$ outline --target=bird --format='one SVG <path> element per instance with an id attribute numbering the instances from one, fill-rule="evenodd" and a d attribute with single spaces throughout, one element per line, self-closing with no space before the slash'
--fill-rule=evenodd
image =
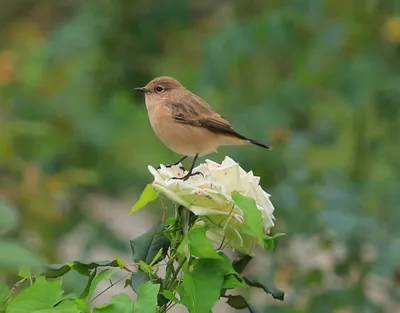
<path id="1" fill-rule="evenodd" d="M 165 76 L 155 78 L 143 87 L 134 88 L 135 91 L 144 93 L 146 106 L 150 123 L 154 132 L 161 142 L 174 152 L 183 156 L 177 162 L 166 165 L 169 167 L 177 165 L 188 157 L 193 157 L 193 161 L 187 174 L 181 177 L 173 177 L 176 179 L 181 179 L 185 181 L 191 176 L 201 174 L 198 172 L 193 173 L 197 158 L 216 151 L 219 146 L 252 144 L 267 149 L 271 149 L 270 146 L 244 136 L 234 130 L 230 123 L 213 109 L 209 104 L 197 95 L 188 90 L 177 80 L 171 77 Z"/>

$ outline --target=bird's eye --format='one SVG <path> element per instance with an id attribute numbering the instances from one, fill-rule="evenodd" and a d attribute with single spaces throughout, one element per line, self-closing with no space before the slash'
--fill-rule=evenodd
<path id="1" fill-rule="evenodd" d="M 164 91 L 164 88 L 161 86 L 157 86 L 155 90 L 157 91 L 155 92 L 160 92 Z"/>

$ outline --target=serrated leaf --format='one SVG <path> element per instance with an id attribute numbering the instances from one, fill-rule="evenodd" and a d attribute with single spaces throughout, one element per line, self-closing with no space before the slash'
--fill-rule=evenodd
<path id="1" fill-rule="evenodd" d="M 168 238 L 163 232 L 165 229 L 167 227 L 160 222 L 156 222 L 150 230 L 138 237 L 130 241 L 132 251 L 133 255 L 133 259 L 137 264 L 140 260 L 146 263 L 146 264 L 150 264 L 159 251 L 162 248 L 162 255 L 158 260 L 153 263 L 156 264 L 165 258 L 167 252 L 170 244 L 170 240 Z"/>
<path id="2" fill-rule="evenodd" d="M 99 267 L 105 267 L 107 266 L 118 267 L 118 262 L 115 260 L 111 261 L 100 261 L 87 263 L 79 262 L 81 261 L 76 261 L 71 264 L 72 269 L 77 271 L 81 274 L 89 277 L 93 269 L 95 269 Z"/>
<path id="3" fill-rule="evenodd" d="M 185 293 L 181 295 L 181 302 L 188 308 L 191 313 L 208 313 L 216 303 L 220 296 L 225 274 L 227 270 L 223 260 L 215 259 L 200 259 L 196 262 L 195 262 L 191 271 L 189 270 L 188 266 L 184 266 L 184 273 L 183 284 Z"/>
<path id="4" fill-rule="evenodd" d="M 160 285 L 158 284 L 154 284 L 150 282 L 147 282 L 139 287 L 137 295 L 137 299 L 136 302 L 134 306 L 134 312 L 137 313 L 154 313 L 156 312 L 157 304 L 157 298 L 160 287 Z"/>
<path id="5" fill-rule="evenodd" d="M 4 240 L 0 240 L 0 268 L 8 268 L 12 269 L 24 267 L 30 267 L 33 269 L 39 268 L 43 266 L 43 263 L 40 257 L 33 252 L 24 247 L 18 243 Z"/>
<path id="6" fill-rule="evenodd" d="M 189 231 L 187 236 L 188 240 L 188 245 L 191 255 L 196 256 L 200 258 L 220 259 L 221 257 L 217 252 L 214 247 L 212 242 L 206 235 L 206 227 L 192 227 Z"/>
<path id="7" fill-rule="evenodd" d="M 240 231 L 249 235 L 255 237 L 261 247 L 263 247 L 264 229 L 263 221 L 262 216 L 260 211 L 257 207 L 255 200 L 252 198 L 241 195 L 238 191 L 233 191 L 231 195 L 233 200 L 238 207 L 243 210 L 244 214 L 244 223 L 240 226 Z"/>
<path id="8" fill-rule="evenodd" d="M 64 275 L 70 271 L 71 270 L 71 266 L 66 264 L 47 264 L 46 266 L 45 264 L 46 270 L 40 274 L 48 278 L 56 278 Z"/>
<path id="9" fill-rule="evenodd" d="M 94 307 L 93 313 L 134 313 L 134 303 L 132 299 L 128 295 L 124 293 L 122 293 L 112 296 L 111 302 L 102 305 L 95 308 Z"/>
<path id="10" fill-rule="evenodd" d="M 9 202 L 4 199 L 0 199 L 0 234 L 3 234 L 12 229 L 18 224 L 18 213 L 16 208 Z"/>
<path id="11" fill-rule="evenodd" d="M 90 276 L 92 270 L 101 267 L 119 267 L 117 259 L 112 261 L 99 261 L 95 262 L 85 263 L 79 261 L 75 261 L 71 263 L 65 264 L 49 264 L 45 265 L 46 269 L 41 275 L 42 275 L 48 278 L 54 278 L 59 277 L 67 273 L 72 269 L 73 269 L 86 276 Z"/>
<path id="12" fill-rule="evenodd" d="M 62 296 L 61 281 L 48 282 L 44 277 L 38 277 L 33 285 L 19 293 L 9 304 L 7 308 L 7 313 L 36 313 L 34 312 L 47 313 L 59 312 L 66 313 L 79 313 L 80 311 L 73 301 L 68 300 L 60 302 Z"/>
<path id="13" fill-rule="evenodd" d="M 141 195 L 140 195 L 139 199 L 130 210 L 129 214 L 131 214 L 137 211 L 142 208 L 150 202 L 154 201 L 158 197 L 158 193 L 153 189 L 152 184 L 148 184 L 145 188 Z"/>
<path id="14" fill-rule="evenodd" d="M 263 289 L 265 293 L 272 295 L 273 298 L 278 300 L 283 301 L 284 299 L 284 292 L 281 290 L 277 288 L 272 286 L 268 286 L 259 282 L 255 279 L 250 279 L 246 277 L 243 277 L 245 281 L 249 286 Z"/>

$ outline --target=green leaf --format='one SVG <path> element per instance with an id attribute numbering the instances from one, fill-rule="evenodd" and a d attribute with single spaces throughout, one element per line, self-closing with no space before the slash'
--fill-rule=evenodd
<path id="1" fill-rule="evenodd" d="M 174 217 L 169 217 L 169 218 L 165 220 L 165 224 L 169 225 L 170 226 L 174 225 L 176 223 L 177 219 Z"/>
<path id="2" fill-rule="evenodd" d="M 158 196 L 158 193 L 153 189 L 152 184 L 148 184 L 140 196 L 139 200 L 137 201 L 131 209 L 129 214 L 131 214 L 138 210 L 142 208 L 150 202 L 154 201 Z"/>
<path id="3" fill-rule="evenodd" d="M 127 265 L 121 258 L 117 256 L 116 259 L 116 261 L 119 267 L 121 268 L 125 268 Z"/>
<path id="4" fill-rule="evenodd" d="M 258 313 L 258 310 L 253 307 L 253 306 L 249 304 L 245 298 L 239 295 L 229 295 L 228 298 L 227 303 L 232 307 L 236 309 L 243 309 L 248 308 L 250 312 L 251 313 Z"/>
<path id="5" fill-rule="evenodd" d="M 265 293 L 272 295 L 273 298 L 278 300 L 283 301 L 284 299 L 284 292 L 281 290 L 275 287 L 266 285 L 261 283 L 254 279 L 250 279 L 246 277 L 243 277 L 245 281 L 249 286 L 263 289 Z"/>
<path id="6" fill-rule="evenodd" d="M 264 245 L 264 249 L 266 249 L 270 250 L 274 249 L 275 245 L 274 240 L 275 242 L 275 239 L 281 236 L 283 236 L 286 234 L 282 233 L 277 233 L 272 236 L 264 235 L 264 240 L 263 238 Z"/>
<path id="7" fill-rule="evenodd" d="M 238 275 L 233 274 L 229 274 L 224 277 L 223 289 L 231 289 L 242 286 L 246 286 L 246 283 L 241 279 L 240 279 Z"/>
<path id="8" fill-rule="evenodd" d="M 153 263 L 156 264 L 165 258 L 167 252 L 170 244 L 170 240 L 168 238 L 163 232 L 165 229 L 167 227 L 160 222 L 156 222 L 150 230 L 138 237 L 130 241 L 132 251 L 133 255 L 133 259 L 137 264 L 139 261 L 143 261 L 149 265 L 162 247 L 162 255 L 158 260 Z"/>
<path id="9" fill-rule="evenodd" d="M 38 277 L 33 285 L 19 293 L 9 304 L 7 309 L 7 313 L 51 313 L 55 312 L 70 313 L 79 313 L 80 311 L 74 302 L 68 300 L 60 302 L 62 299 L 61 281 L 48 282 L 44 277 Z"/>
<path id="10" fill-rule="evenodd" d="M 189 245 L 189 241 L 188 237 L 184 237 L 180 243 L 178 247 L 177 251 L 180 255 L 185 256 L 188 260 L 190 257 Z"/>
<path id="11" fill-rule="evenodd" d="M 241 227 L 241 231 L 256 238 L 261 247 L 263 247 L 264 229 L 262 216 L 260 211 L 257 207 L 255 200 L 252 198 L 241 195 L 238 191 L 233 191 L 231 196 L 233 200 L 238 207 L 243 210 L 244 214 L 244 222 Z"/>
<path id="12" fill-rule="evenodd" d="M 157 296 L 160 288 L 160 284 L 152 284 L 151 282 L 147 282 L 139 287 L 137 295 L 137 299 L 135 304 L 134 307 L 134 312 L 137 313 L 154 313 L 156 312 L 157 304 Z"/>
<path id="13" fill-rule="evenodd" d="M 77 299 L 74 300 L 74 301 L 78 308 L 85 313 L 91 313 L 91 312 L 87 304 L 83 299 L 79 298 Z"/>
<path id="14" fill-rule="evenodd" d="M 193 264 L 193 269 L 190 271 L 188 266 L 184 267 L 184 273 L 183 284 L 185 293 L 181 294 L 182 303 L 188 308 L 191 313 L 209 313 L 219 298 L 221 293 L 221 290 L 223 286 L 224 276 L 227 271 L 224 260 L 214 259 L 200 259 Z"/>
<path id="15" fill-rule="evenodd" d="M 124 293 L 119 293 L 121 294 L 114 295 L 112 298 L 110 303 L 107 303 L 102 305 L 95 308 L 94 307 L 93 313 L 134 313 L 134 303 L 132 299 L 128 295 Z"/>
<path id="16" fill-rule="evenodd" d="M 46 269 L 41 275 L 42 275 L 48 278 L 56 278 L 66 274 L 72 269 L 73 269 L 86 276 L 90 276 L 93 269 L 100 267 L 119 267 L 119 264 L 117 260 L 111 261 L 99 261 L 95 262 L 85 263 L 79 261 L 75 261 L 71 263 L 67 264 L 49 264 L 45 265 Z"/>
<path id="17" fill-rule="evenodd" d="M 198 227 L 194 226 L 189 230 L 188 235 L 188 245 L 191 255 L 201 258 L 220 259 L 221 257 L 216 251 L 211 240 L 206 236 L 206 227 Z"/>
<path id="18" fill-rule="evenodd" d="M 162 290 L 164 291 L 160 292 L 160 295 L 164 296 L 167 299 L 174 302 L 175 303 L 180 303 L 180 302 L 176 297 L 172 291 L 168 290 Z"/>
<path id="19" fill-rule="evenodd" d="M 232 307 L 236 309 L 243 309 L 248 308 L 248 304 L 247 302 L 242 296 L 238 295 L 229 295 L 228 298 L 227 303 Z"/>
<path id="20" fill-rule="evenodd" d="M 4 199 L 0 199 L 0 234 L 3 234 L 12 229 L 15 228 L 18 223 L 18 218 L 17 209 L 9 202 Z"/>
<path id="21" fill-rule="evenodd" d="M 102 281 L 106 279 L 108 279 L 115 273 L 116 269 L 105 269 L 96 276 L 92 281 L 90 285 L 89 290 L 87 295 L 87 299 L 91 299 L 93 295 L 98 284 Z"/>
<path id="22" fill-rule="evenodd" d="M 79 298 L 82 299 L 86 299 L 88 297 L 91 287 L 93 281 L 96 276 L 97 272 L 97 269 L 94 269 L 90 275 L 87 283 L 84 290 L 80 296 Z"/>
<path id="23" fill-rule="evenodd" d="M 47 278 L 56 278 L 64 275 L 70 271 L 71 270 L 71 266 L 70 265 L 62 264 L 47 264 L 46 266 L 45 264 L 46 270 L 40 274 L 44 276 Z"/>
<path id="24" fill-rule="evenodd" d="M 33 269 L 42 267 L 43 262 L 35 253 L 31 251 L 19 244 L 11 241 L 0 240 L 0 268 L 9 268 L 11 269 L 25 267 L 30 267 Z"/>
<path id="25" fill-rule="evenodd" d="M 242 273 L 249 263 L 253 258 L 252 256 L 246 255 L 242 255 L 242 256 L 238 258 L 238 259 L 234 261 L 232 265 L 236 272 L 237 272 L 240 274 Z"/>
<path id="26" fill-rule="evenodd" d="M 136 272 L 132 274 L 131 279 L 131 286 L 135 293 L 138 293 L 138 290 L 140 286 L 150 281 L 150 282 L 154 283 L 159 284 L 161 283 L 161 279 L 156 275 L 152 275 L 143 271 L 139 269 Z"/>

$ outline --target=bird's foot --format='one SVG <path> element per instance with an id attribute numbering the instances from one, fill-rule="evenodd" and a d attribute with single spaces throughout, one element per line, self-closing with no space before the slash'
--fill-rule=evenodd
<path id="1" fill-rule="evenodd" d="M 190 172 L 185 175 L 181 177 L 173 177 L 170 179 L 176 179 L 185 181 L 189 179 L 190 177 L 198 175 L 202 175 L 204 178 L 204 174 L 198 171 L 199 172 L 190 173 Z"/>
<path id="2" fill-rule="evenodd" d="M 186 156 L 183 157 L 177 161 L 173 163 L 165 165 L 166 168 L 171 168 L 169 167 L 175 166 L 180 164 L 182 164 L 180 163 L 188 157 Z M 184 169 L 185 168 L 181 165 L 180 168 L 183 172 Z M 156 169 L 158 170 L 162 167 L 160 166 Z"/>
<path id="3" fill-rule="evenodd" d="M 173 163 L 165 165 L 163 165 L 167 168 L 172 168 L 170 167 L 175 166 L 181 163 L 179 162 L 177 163 Z M 185 170 L 183 166 L 181 165 L 179 168 L 183 171 Z M 161 169 L 161 165 L 160 164 L 157 168 L 157 170 L 160 170 Z"/>

